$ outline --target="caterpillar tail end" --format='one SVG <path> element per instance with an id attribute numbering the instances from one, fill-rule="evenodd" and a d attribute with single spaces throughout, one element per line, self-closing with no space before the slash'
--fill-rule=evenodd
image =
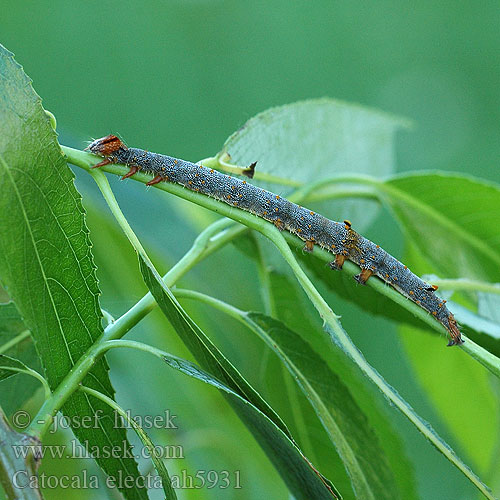
<path id="1" fill-rule="evenodd" d="M 451 338 L 447 345 L 448 347 L 456 345 L 460 345 L 464 343 L 464 341 L 461 336 L 461 333 L 459 329 L 456 321 L 452 314 L 451 313 L 448 319 L 449 326 L 449 330 Z"/>

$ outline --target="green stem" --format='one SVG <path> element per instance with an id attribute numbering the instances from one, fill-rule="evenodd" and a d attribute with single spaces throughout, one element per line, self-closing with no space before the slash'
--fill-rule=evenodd
<path id="1" fill-rule="evenodd" d="M 235 209 L 203 195 L 184 189 L 179 185 L 167 183 L 162 183 L 157 186 L 163 190 L 168 191 L 235 220 L 259 231 L 271 240 L 277 247 L 294 272 L 296 277 L 323 320 L 331 337 L 354 362 L 360 369 L 403 414 L 453 463 L 487 496 L 491 498 L 484 486 L 458 458 L 453 451 L 440 441 L 427 424 L 418 417 L 392 387 L 387 384 L 374 368 L 370 366 L 342 328 L 336 316 L 297 263 L 287 243 L 291 239 L 296 246 L 304 244 L 297 238 L 289 233 L 284 238 L 275 227 L 263 220 L 241 210 Z M 367 176 L 354 175 L 317 183 L 316 186 L 331 183 L 347 183 L 352 182 L 375 186 L 382 191 L 391 191 L 391 196 L 396 197 L 403 194 L 391 186 L 387 186 Z M 64 148 L 66 153 L 75 153 L 78 158 L 69 160 L 88 170 L 91 162 L 95 161 L 91 155 L 86 155 L 81 152 Z M 469 348 L 468 352 L 490 369 L 500 366 L 497 359 L 495 358 L 486 363 L 483 351 Z M 114 173 L 123 173 L 117 165 L 111 164 L 104 169 Z M 140 174 L 136 174 L 135 179 L 142 181 L 150 178 Z M 305 187 L 302 191 L 306 191 L 312 187 Z M 300 197 L 304 193 L 299 193 L 295 196 Z"/>
<path id="2" fill-rule="evenodd" d="M 379 195 L 376 192 L 352 188 L 335 193 L 311 194 L 316 191 L 331 184 L 346 183 L 360 183 L 371 184 L 367 181 L 373 181 L 373 179 L 361 174 L 358 178 L 354 175 L 326 179 L 305 185 L 303 182 L 270 174 L 257 170 L 254 175 L 253 179 L 287 186 L 301 188 L 296 193 L 296 197 L 299 201 L 307 197 L 309 202 L 329 199 L 340 198 L 353 196 L 380 199 Z M 233 174 L 242 174 L 246 167 L 239 166 L 225 161 L 227 153 L 221 152 L 217 156 L 207 158 L 199 162 L 206 167 L 218 169 Z M 379 181 L 375 181 L 377 186 Z M 291 197 L 289 201 L 294 201 Z"/>
<path id="3" fill-rule="evenodd" d="M 331 201 L 336 199 L 351 198 L 364 198 L 377 201 L 380 201 L 380 195 L 372 191 L 361 188 L 342 188 L 342 190 L 326 190 L 321 192 L 311 193 L 307 196 L 308 203 L 315 203 L 323 201 Z"/>
<path id="4" fill-rule="evenodd" d="M 233 238 L 235 232 L 239 232 L 240 228 L 234 228 L 228 229 L 228 225 L 232 225 L 232 221 L 225 219 L 221 219 L 207 227 L 195 240 L 189 251 L 167 272 L 163 278 L 167 286 L 171 287 L 196 264 L 211 254 L 217 249 L 224 245 Z M 156 303 L 152 295 L 148 292 L 143 298 L 138 301 L 135 305 L 119 318 L 105 328 L 103 339 L 108 340 L 120 338 L 124 336 L 129 330 L 151 311 L 156 307 Z"/>
<path id="5" fill-rule="evenodd" d="M 105 352 L 114 347 L 133 347 L 161 357 L 163 352 L 151 346 L 137 342 L 132 341 L 114 340 L 102 340 L 98 343 L 93 345 L 77 362 L 52 394 L 50 398 L 46 400 L 26 431 L 27 434 L 37 437 L 40 441 L 50 427 L 54 417 L 71 395 L 80 388 L 80 384 L 93 366 Z"/>
<path id="6" fill-rule="evenodd" d="M 115 319 L 109 312 L 104 309 L 101 308 L 101 310 L 103 314 L 104 319 L 106 320 L 107 324 L 108 325 L 112 324 L 115 320 Z"/>
<path id="7" fill-rule="evenodd" d="M 343 329 L 335 314 L 321 296 L 295 259 L 283 236 L 273 227 L 262 232 L 270 238 L 280 251 L 282 255 L 290 266 L 300 284 L 324 321 L 326 328 L 332 339 L 354 362 L 357 366 L 379 389 L 417 428 L 423 435 L 427 437 L 440 452 L 452 463 L 488 498 L 493 499 L 491 493 L 475 474 L 464 464 L 451 448 L 447 446 L 431 428 L 428 423 L 423 420 L 414 412 L 410 406 L 383 378 L 366 360 Z M 485 353 L 481 352 L 479 346 L 476 346 L 468 339 L 468 343 L 473 344 L 474 349 L 468 348 L 471 355 L 475 352 L 482 359 Z M 496 357 L 496 370 L 500 368 L 499 361 Z M 496 371 L 497 377 L 500 372 Z"/>
<path id="8" fill-rule="evenodd" d="M 115 401 L 104 394 L 89 387 L 84 386 L 80 386 L 78 389 L 104 402 L 113 409 L 132 427 L 137 431 L 141 429 L 135 420 L 131 418 L 129 414 L 118 405 Z"/>
<path id="9" fill-rule="evenodd" d="M 462 350 L 489 370 L 493 374 L 500 379 L 500 359 L 490 352 L 479 345 L 475 343 L 470 339 L 465 337 L 466 339 L 465 343 L 461 346 Z"/>
<path id="10" fill-rule="evenodd" d="M 181 359 L 176 356 L 170 354 L 155 347 L 141 342 L 128 340 L 118 339 L 120 340 L 116 340 L 106 341 L 102 346 L 102 350 L 107 350 L 115 348 L 130 348 L 142 351 L 151 354 L 160 359 L 163 360 L 165 356 L 172 358 Z"/>
<path id="11" fill-rule="evenodd" d="M 137 252 L 142 254 L 147 259 L 147 255 L 139 240 L 133 231 L 127 220 L 120 209 L 117 201 L 106 177 L 101 171 L 93 169 L 89 171 L 98 186 L 113 215 L 117 221 L 130 242 Z"/>
<path id="12" fill-rule="evenodd" d="M 260 241 L 254 241 L 257 249 L 257 264 L 261 297 L 263 303 L 265 315 L 266 314 L 274 318 L 275 312 L 275 303 L 274 298 L 271 292 L 271 286 L 269 274 L 269 270 L 266 264 L 262 249 L 262 245 Z"/>
<path id="13" fill-rule="evenodd" d="M 194 192 L 172 183 L 158 183 L 155 187 L 200 205 L 243 224 L 248 227 L 235 228 L 233 232 L 223 237 L 211 247 L 211 251 L 199 256 L 200 260 L 249 228 L 255 229 L 265 234 L 270 229 L 276 229 L 272 224 L 249 213 L 225 204 L 199 193 Z M 305 186 L 288 198 L 295 202 L 299 202 L 313 192 L 333 184 L 348 184 L 352 183 L 364 185 L 388 192 L 394 197 L 403 196 L 398 190 L 369 176 L 353 174 L 324 180 Z M 425 311 L 413 302 L 408 300 L 391 287 L 387 286 L 382 280 L 373 277 L 366 283 L 380 293 L 386 296 L 403 307 L 438 331 L 446 334 L 446 330 Z M 129 328 L 156 306 L 149 293 L 128 312 L 107 329 L 119 332 L 111 338 L 123 337 L 122 324 Z M 468 346 L 461 348 L 498 376 L 500 372 L 500 361 L 468 340 Z M 69 161 L 87 170 L 95 163 L 96 159 L 94 155 L 62 146 L 63 150 L 67 155 Z M 127 167 L 111 164 L 102 168 L 102 170 L 121 175 L 128 171 Z M 296 236 L 286 232 L 284 237 L 288 243 L 300 249 L 303 245 L 303 241 Z M 359 272 L 359 267 L 347 260 L 343 268 L 346 273 L 353 275 Z M 331 253 L 319 248 L 314 248 L 315 255 L 328 262 L 332 259 Z M 151 177 L 139 172 L 132 178 L 141 182 L 147 182 Z M 192 267 L 198 260 L 193 258 Z M 183 275 L 182 265 L 180 270 Z M 171 286 L 171 281 L 166 284 Z"/>
<path id="14" fill-rule="evenodd" d="M 78 389 L 79 385 L 96 362 L 104 352 L 102 344 L 97 343 L 90 347 L 87 351 L 76 363 L 68 373 L 52 394 L 43 404 L 25 433 L 37 437 L 40 441 L 52 424 L 53 419 L 57 413 L 72 394 Z"/>
<path id="15" fill-rule="evenodd" d="M 220 152 L 214 157 L 207 158 L 201 161 L 200 163 L 207 167 L 214 168 L 228 173 L 241 175 L 243 171 L 247 169 L 247 167 L 236 165 L 225 160 L 229 158 L 228 152 Z M 298 187 L 303 186 L 303 182 L 298 181 L 288 178 L 284 178 L 265 173 L 257 170 L 254 174 L 253 179 L 287 186 Z"/>
<path id="16" fill-rule="evenodd" d="M 323 179 L 303 186 L 299 189 L 288 199 L 298 204 L 302 199 L 308 199 L 310 195 L 315 193 L 327 187 L 338 184 L 352 184 L 365 185 L 369 187 L 378 190 L 384 185 L 382 182 L 368 176 L 361 174 L 353 174 L 346 176 L 340 176 L 332 178 Z M 377 195 L 377 191 L 368 191 L 365 189 L 363 193 L 371 193 L 378 198 L 381 196 Z"/>
<path id="17" fill-rule="evenodd" d="M 174 288 L 171 290 L 177 299 L 190 299 L 199 301 L 204 303 L 217 309 L 240 322 L 245 323 L 244 319 L 246 312 L 232 305 L 214 297 L 203 293 L 188 289 Z"/>

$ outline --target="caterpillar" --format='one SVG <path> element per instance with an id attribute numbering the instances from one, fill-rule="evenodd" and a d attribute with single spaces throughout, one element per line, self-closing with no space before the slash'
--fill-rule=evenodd
<path id="1" fill-rule="evenodd" d="M 446 301 L 439 298 L 435 293 L 437 286 L 430 285 L 414 274 L 403 264 L 379 246 L 353 230 L 348 219 L 341 223 L 330 220 L 317 213 L 294 203 L 276 194 L 258 187 L 246 181 L 222 173 L 216 170 L 183 160 L 135 148 L 128 148 L 117 136 L 109 135 L 93 142 L 85 149 L 105 159 L 91 168 L 96 168 L 112 163 L 121 163 L 129 166 L 129 171 L 121 179 L 129 178 L 140 170 L 155 175 L 146 185 L 153 185 L 163 181 L 173 182 L 254 214 L 273 223 L 279 230 L 286 230 L 296 235 L 305 242 L 304 251 L 312 252 L 316 244 L 335 255 L 329 266 L 335 270 L 341 270 L 346 259 L 360 266 L 361 272 L 353 277 L 357 282 L 364 285 L 373 274 L 429 313 L 448 330 L 450 338 L 448 346 L 463 344 L 463 340 L 455 318 L 445 305 Z M 243 172 L 252 177 L 255 163 Z"/>

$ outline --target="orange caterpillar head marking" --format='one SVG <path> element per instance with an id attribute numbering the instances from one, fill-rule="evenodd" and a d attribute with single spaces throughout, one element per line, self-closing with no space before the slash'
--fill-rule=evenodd
<path id="1" fill-rule="evenodd" d="M 127 146 L 116 136 L 112 135 L 108 135 L 94 141 L 85 149 L 99 156 L 106 157 L 111 155 L 120 149 L 127 149 Z"/>

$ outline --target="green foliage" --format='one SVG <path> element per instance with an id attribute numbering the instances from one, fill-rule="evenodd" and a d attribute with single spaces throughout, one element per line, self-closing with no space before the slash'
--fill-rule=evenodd
<path id="1" fill-rule="evenodd" d="M 296 446 L 288 430 L 279 418 L 203 333 L 184 311 L 164 284 L 154 268 L 147 263 L 143 256 L 139 255 L 141 271 L 147 285 L 158 304 L 178 333 L 208 373 L 204 373 L 194 366 L 164 357 L 165 362 L 226 392 L 230 402 L 264 449 L 289 487 L 295 498 L 304 499 L 312 497 L 320 499 L 331 498 L 333 493 L 338 497 L 338 493 L 328 480 L 322 477 Z"/>
<path id="2" fill-rule="evenodd" d="M 494 283 L 500 281 L 500 243 L 497 229 L 500 225 L 500 214 L 498 210 L 500 203 L 500 189 L 498 185 L 463 175 L 436 173 L 399 176 L 387 182 L 383 189 L 387 200 L 404 229 L 408 232 L 409 239 L 415 242 L 421 254 L 434 264 L 439 274 L 454 277 L 474 278 Z"/>
<path id="3" fill-rule="evenodd" d="M 299 285 L 294 279 L 275 272 L 270 272 L 268 286 L 272 304 L 271 313 L 277 318 L 288 325 L 292 325 L 297 334 L 292 333 L 293 338 L 298 344 L 296 348 L 285 349 L 291 344 L 287 337 L 283 337 L 283 345 L 274 345 L 274 350 L 286 350 L 287 355 L 294 361 L 296 367 L 302 367 L 304 371 L 311 373 L 311 383 L 318 386 L 318 392 L 326 396 L 324 404 L 340 415 L 336 417 L 339 427 L 348 426 L 350 421 L 360 423 L 365 419 L 363 426 L 364 434 L 360 444 L 356 439 L 362 431 L 358 429 L 353 433 L 343 432 L 344 441 L 353 441 L 352 446 L 367 446 L 366 450 L 359 452 L 361 457 L 380 446 L 380 463 L 370 465 L 379 469 L 377 473 L 384 477 L 384 468 L 388 464 L 394 476 L 386 481 L 386 496 L 392 495 L 397 498 L 416 498 L 416 488 L 414 471 L 409 462 L 398 432 L 393 422 L 388 418 L 386 400 L 380 392 L 374 391 L 368 379 L 362 375 L 342 352 L 331 348 L 330 340 L 321 335 L 322 325 L 310 303 L 304 299 L 303 293 Z M 330 372 L 317 383 L 315 373 L 318 364 Z M 341 394 L 345 395 L 345 401 L 332 408 L 332 401 L 339 399 Z M 309 418 L 304 426 L 303 432 L 310 432 Z M 313 356 L 313 362 L 307 363 L 306 352 Z M 271 330 L 268 334 L 274 338 L 275 331 Z M 391 479 L 397 481 L 397 486 L 391 483 Z M 324 379 L 330 381 L 327 385 L 323 384 Z M 290 308 L 288 304 L 293 304 L 298 307 Z M 290 332 L 289 328 L 285 326 L 285 332 Z M 310 344 L 308 348 L 305 338 Z M 377 436 L 372 435 L 371 429 Z M 247 313 L 252 315 L 261 313 Z"/>
<path id="4" fill-rule="evenodd" d="M 500 361 L 487 349 L 493 343 L 483 342 L 483 349 L 468 338 L 463 348 L 433 350 L 433 363 L 451 373 L 461 370 L 460 360 L 467 358 L 461 384 L 474 375 L 495 420 L 481 437 L 490 440 L 487 459 L 481 459 L 472 439 L 460 438 L 454 401 L 424 380 L 424 387 L 463 451 L 458 454 L 391 386 L 365 358 L 339 322 L 337 299 L 344 296 L 364 309 L 389 319 L 424 341 L 430 327 L 442 333 L 442 328 L 420 308 L 374 277 L 365 290 L 344 279 L 359 271 L 352 263 L 336 275 L 323 266 L 333 255 L 315 248 L 313 266 L 318 277 L 335 292 L 333 298 L 317 289 L 298 263 L 289 246 L 299 250 L 304 242 L 249 214 L 174 184 L 162 183 L 159 188 L 242 224 L 222 219 L 205 229 L 180 260 L 162 251 L 155 252 L 158 260 L 176 263 L 162 280 L 121 210 L 103 173 L 91 171 L 114 217 L 139 256 L 139 269 L 150 292 L 104 329 L 92 247 L 79 192 L 57 142 L 51 123 L 30 83 L 9 52 L 1 48 L 0 115 L 0 277 L 13 304 L 0 306 L 1 357 L 0 385 L 26 375 L 11 376 L 12 370 L 33 376 L 40 362 L 51 389 L 26 434 L 43 439 L 59 409 L 68 417 L 77 439 L 100 449 L 121 443 L 130 451 L 124 430 L 113 425 L 115 412 L 124 413 L 114 400 L 105 354 L 114 347 L 133 347 L 150 353 L 184 374 L 217 387 L 270 459 L 257 467 L 270 475 L 273 466 L 295 498 L 418 498 L 412 452 L 384 397 L 425 437 L 487 498 L 495 497 L 465 463 L 471 456 L 483 473 L 494 461 L 494 443 L 498 441 L 498 402 L 488 391 L 488 382 L 500 375 Z M 484 280 L 498 280 L 498 225 L 482 222 L 499 216 L 499 187 L 476 179 L 439 173 L 394 176 L 393 140 L 395 131 L 406 122 L 392 116 L 326 98 L 273 108 L 253 118 L 227 140 L 221 152 L 205 161 L 218 168 L 259 160 L 256 181 L 302 203 L 318 203 L 325 215 L 360 219 L 356 227 L 371 224 L 383 203 L 393 211 L 408 241 L 416 245 L 425 262 L 414 263 L 447 278 L 475 278 L 478 289 L 490 286 Z M 223 311 L 251 330 L 265 344 L 264 357 L 273 352 L 290 401 L 283 397 L 284 388 L 259 383 L 251 350 L 262 345 L 235 341 L 228 318 L 215 316 Z M 161 340 L 182 349 L 171 334 L 175 331 L 199 364 L 170 354 L 147 344 L 120 340 L 158 304 L 172 328 L 160 322 L 153 327 Z M 117 274 L 114 261 L 131 264 L 129 243 L 95 234 L 111 255 L 97 261 L 112 278 L 106 284 L 111 295 L 117 287 L 137 288 L 130 270 Z M 203 289 L 210 271 L 214 297 L 230 290 L 228 302 L 189 290 L 169 290 L 192 269 L 195 273 L 209 256 L 216 258 L 224 251 L 231 252 L 218 265 L 199 273 L 193 283 Z M 140 476 L 136 460 L 98 456 L 94 459 L 108 475 Z M 262 296 L 261 312 L 249 312 L 256 307 L 237 308 L 234 304 L 248 298 L 238 283 L 250 284 L 253 277 Z M 492 308 L 477 308 L 470 290 L 458 289 L 454 298 L 474 314 L 483 314 L 493 325 L 498 323 Z M 97 159 L 89 154 L 63 146 L 68 161 L 88 171 Z M 226 412 L 221 417 L 233 448 L 248 437 Z M 194 310 L 195 321 L 173 295 L 201 299 L 210 314 Z M 162 479 L 166 498 L 176 498 L 165 464 L 156 457 L 152 463 Z M 0 458 L 4 478 L 12 467 L 26 467 L 25 463 L 15 463 L 7 443 Z M 423 372 L 429 357 L 407 349 L 416 369 Z M 99 426 L 86 429 L 75 425 L 79 418 L 99 415 Z M 147 498 L 146 489 L 121 487 L 126 498 Z M 251 228 L 260 232 L 274 245 L 242 238 Z M 192 389 L 197 413 L 203 412 L 204 389 Z M 140 426 L 135 426 L 143 445 L 151 449 L 157 436 L 149 437 Z M 29 392 L 9 396 L 9 405 L 24 405 Z M 273 496 L 278 489 L 263 477 L 260 491 Z M 239 276 L 225 273 L 240 256 L 243 270 Z M 103 170 L 123 175 L 128 169 L 112 164 Z M 224 247 L 233 240 L 247 257 Z M 182 225 L 165 229 L 177 239 Z M 458 396 L 465 407 L 469 397 L 466 389 Z M 369 329 L 358 326 L 353 333 L 370 335 Z M 143 183 L 151 178 L 139 173 L 133 178 Z M 483 329 L 485 335 L 494 336 L 494 327 Z M 8 443 L 26 439 L 16 434 Z M 141 389 L 147 391 L 148 380 L 143 380 Z M 210 468 L 203 454 L 203 469 Z M 447 245 L 455 249 L 452 260 Z M 168 375 L 159 375 L 165 386 Z M 268 271 L 275 265 L 282 273 Z"/>
<path id="5" fill-rule="evenodd" d="M 156 471 L 159 475 L 161 477 L 163 490 L 165 494 L 165 500 L 177 500 L 177 496 L 172 486 L 168 472 L 163 462 L 161 455 L 155 449 L 154 444 L 141 426 L 125 411 L 120 407 L 110 398 L 99 392 L 83 386 L 81 390 L 98 399 L 103 401 L 116 411 L 122 418 L 124 422 L 135 430 L 141 441 L 148 451 Z"/>
<path id="6" fill-rule="evenodd" d="M 97 281 L 80 195 L 74 187 L 73 174 L 68 168 L 59 148 L 54 131 L 29 80 L 8 51 L 0 45 L 0 69 L 3 84 L 0 89 L 3 116 L 0 122 L 0 212 L 9 216 L 0 217 L 0 272 L 3 285 L 14 302 L 31 333 L 48 381 L 52 389 L 58 387 L 75 363 L 102 334 Z M 91 405 L 85 393 L 69 394 L 62 412 L 70 419 L 97 418 L 99 427 L 74 426 L 75 433 L 83 444 L 102 450 L 111 443 L 127 443 L 124 430 L 113 426 L 113 420 L 110 408 L 102 403 Z M 117 477 L 120 471 L 126 475 L 138 476 L 137 465 L 133 459 L 125 457 L 121 461 L 102 454 L 96 459 L 107 473 Z M 106 361 L 101 360 L 94 366 L 85 383 L 113 398 L 114 393 L 108 377 Z M 127 489 L 127 496 L 136 499 L 145 498 L 145 490 Z"/>
<path id="7" fill-rule="evenodd" d="M 229 153 L 233 162 L 244 166 L 257 160 L 255 181 L 264 188 L 272 191 L 277 189 L 285 196 L 290 195 L 295 187 L 332 177 L 341 177 L 346 172 L 366 174 L 382 178 L 396 171 L 393 142 L 396 130 L 409 125 L 405 120 L 388 114 L 335 100 L 325 98 L 316 100 L 304 101 L 267 110 L 250 119 L 236 132 L 227 139 L 220 154 Z M 329 200 L 314 207 L 324 215 L 334 214 L 338 221 L 348 217 L 361 222 L 361 229 L 369 226 L 377 214 L 377 207 L 373 202 L 345 200 L 341 203 Z"/>

